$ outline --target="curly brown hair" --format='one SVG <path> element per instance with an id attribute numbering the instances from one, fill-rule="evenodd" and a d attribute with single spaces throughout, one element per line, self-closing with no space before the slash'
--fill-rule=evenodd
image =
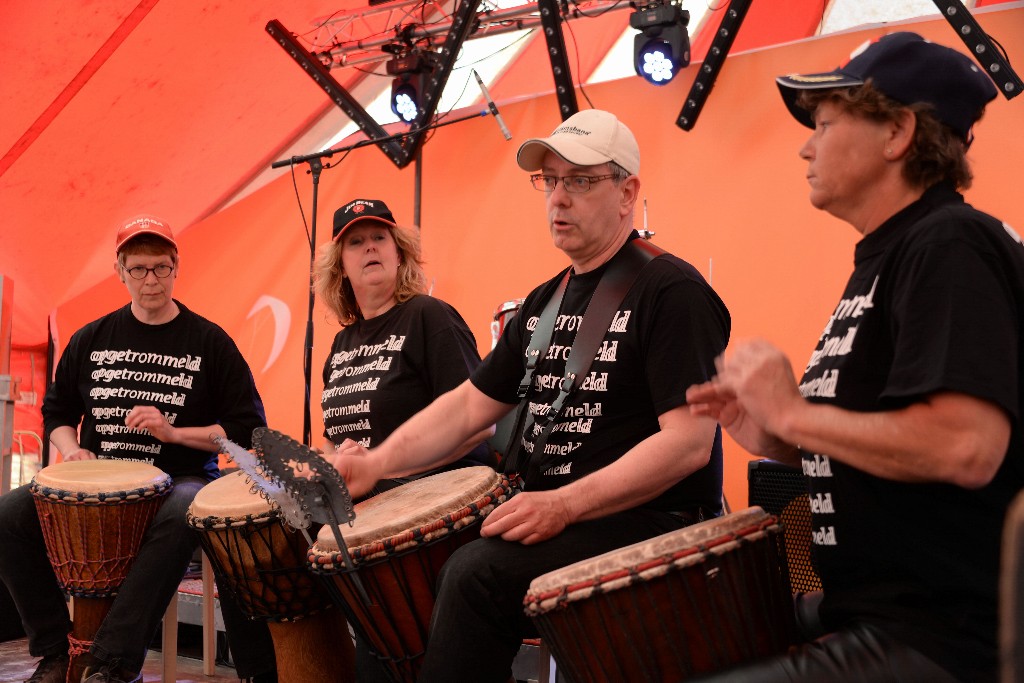
<path id="1" fill-rule="evenodd" d="M 350 282 L 343 276 L 341 255 L 343 247 L 341 239 L 324 244 L 320 249 L 315 268 L 315 291 L 343 326 L 350 325 L 363 317 Z M 425 294 L 427 289 L 419 238 L 417 232 L 397 225 L 389 229 L 398 249 L 399 263 L 396 280 L 395 303 L 403 303 L 418 294 Z"/>
<path id="2" fill-rule="evenodd" d="M 874 87 L 870 79 L 864 84 L 856 87 L 816 90 L 806 90 L 800 93 L 796 101 L 797 105 L 813 113 L 822 102 L 827 101 L 835 103 L 853 115 L 879 122 L 895 121 L 901 111 L 908 110 L 914 113 L 917 122 L 913 140 L 903 167 L 903 177 L 914 187 L 927 188 L 941 181 L 952 181 L 958 189 L 967 189 L 972 185 L 973 175 L 966 156 L 967 146 L 952 129 L 939 121 L 932 112 L 932 105 L 925 103 L 905 105 L 890 98 Z"/>

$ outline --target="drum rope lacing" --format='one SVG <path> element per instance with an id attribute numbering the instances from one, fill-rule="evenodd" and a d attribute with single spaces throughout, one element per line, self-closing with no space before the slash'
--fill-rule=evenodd
<path id="1" fill-rule="evenodd" d="M 260 513 L 248 513 L 242 516 L 228 516 L 224 517 L 212 516 L 199 517 L 193 514 L 190 509 L 186 514 L 186 520 L 193 528 L 212 529 L 220 529 L 250 526 L 256 523 L 264 523 L 281 519 L 282 515 L 278 510 L 270 510 Z M 285 524 L 285 531 L 293 532 L 296 530 Z"/>
<path id="2" fill-rule="evenodd" d="M 682 680 L 781 652 L 795 642 L 790 589 L 781 560 L 782 528 L 777 519 L 769 518 L 756 523 L 744 522 L 729 531 L 702 530 L 703 537 L 667 534 L 576 563 L 537 578 L 523 601 L 539 632 L 567 679 L 611 683 L 624 680 L 641 681 Z M 675 552 L 666 547 L 687 543 L 687 548 Z M 617 563 L 630 566 L 608 570 Z"/>
<path id="3" fill-rule="evenodd" d="M 427 544 L 435 542 L 456 531 L 476 523 L 488 514 L 495 506 L 504 502 L 513 492 L 517 480 L 509 480 L 507 476 L 502 476 L 495 488 L 477 500 L 428 524 L 408 530 L 391 537 L 374 541 L 348 550 L 353 562 L 365 562 L 394 555 Z M 311 550 L 308 557 L 314 571 L 321 570 L 328 571 L 347 566 L 340 550 L 324 553 Z"/>
<path id="4" fill-rule="evenodd" d="M 778 524 L 776 517 L 770 516 L 760 522 L 737 529 L 705 542 L 687 548 L 657 556 L 639 563 L 575 582 L 564 586 L 526 595 L 523 604 L 529 609 L 536 609 L 540 603 L 554 600 L 556 605 L 560 607 L 574 599 L 579 592 L 589 595 L 605 590 L 606 584 L 625 581 L 623 585 L 631 585 L 641 578 L 644 573 L 655 572 L 659 575 L 672 570 L 674 565 L 681 560 L 699 555 L 708 556 L 713 549 L 729 543 L 737 543 L 752 534 L 764 531 Z"/>
<path id="5" fill-rule="evenodd" d="M 111 492 L 87 492 L 72 491 L 45 486 L 34 482 L 30 489 L 35 494 L 44 497 L 53 502 L 65 504 L 108 505 L 134 502 L 139 500 L 163 495 L 168 492 L 173 485 L 173 480 L 167 479 L 151 486 Z"/>
<path id="6" fill-rule="evenodd" d="M 133 562 L 143 535 L 156 513 L 152 503 L 173 489 L 173 481 L 168 477 L 149 486 L 109 492 L 80 492 L 42 485 L 34 480 L 29 490 L 36 498 L 37 512 L 53 570 L 63 590 L 71 596 L 81 598 L 102 598 L 115 596 Z M 96 518 L 75 513 L 77 506 L 96 511 Z M 108 517 L 117 509 L 125 510 L 115 520 Z M 46 505 L 56 505 L 67 512 L 57 513 L 57 508 L 45 509 Z"/>
<path id="7" fill-rule="evenodd" d="M 186 521 L 194 530 L 206 532 L 201 537 L 201 542 L 218 578 L 218 588 L 235 600 L 250 618 L 265 618 L 275 623 L 295 622 L 333 608 L 321 600 L 315 577 L 300 570 L 301 562 L 298 556 L 304 556 L 305 542 L 301 554 L 297 548 L 278 545 L 278 534 L 293 535 L 295 530 L 280 522 L 281 516 L 278 509 L 232 517 L 197 516 L 189 510 Z"/>
<path id="8" fill-rule="evenodd" d="M 93 640 L 78 639 L 74 637 L 69 633 L 67 637 L 69 645 L 68 655 L 73 658 L 83 655 L 89 652 L 94 642 Z"/>

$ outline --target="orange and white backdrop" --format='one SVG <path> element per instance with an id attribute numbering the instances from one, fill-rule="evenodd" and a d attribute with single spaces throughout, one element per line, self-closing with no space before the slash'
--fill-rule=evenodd
<path id="1" fill-rule="evenodd" d="M 850 272 L 857 234 L 851 227 L 810 207 L 799 149 L 809 132 L 789 117 L 777 92 L 775 75 L 832 69 L 862 42 L 892 30 L 914 30 L 935 41 L 964 49 L 943 19 L 931 19 L 851 32 L 730 56 L 693 131 L 685 132 L 673 125 L 696 72 L 693 66 L 667 87 L 655 88 L 635 77 L 585 88 L 593 106 L 613 111 L 635 132 L 642 150 L 641 179 L 653 241 L 693 263 L 721 294 L 733 315 L 733 339 L 763 336 L 788 351 L 798 376 Z M 566 258 L 551 246 L 545 223 L 543 195 L 533 190 L 514 160 L 517 147 L 526 138 L 549 133 L 560 121 L 552 94 L 500 107 L 514 138 L 505 143 L 493 119 L 479 118 L 437 130 L 423 148 L 421 233 L 433 294 L 454 305 L 470 323 L 482 355 L 489 351 L 491 317 L 498 304 L 521 296 L 565 265 Z M 300 439 L 303 425 L 303 344 L 308 301 L 309 248 L 290 178 L 283 177 L 183 233 L 180 241 L 181 269 L 175 297 L 228 330 L 249 362 L 266 405 L 270 426 Z M 967 201 L 1023 230 L 1024 208 L 1019 191 L 1024 142 L 1024 98 L 1007 101 L 1001 97 L 991 104 L 970 153 L 976 177 Z M 399 170 L 375 147 L 367 146 L 321 175 L 316 242 L 329 240 L 333 210 L 353 197 L 384 198 L 401 223 L 413 221 L 414 168 Z M 113 277 L 56 309 L 57 348 L 82 324 L 128 301 L 122 285 Z M 319 412 L 320 372 L 337 325 L 318 304 L 314 314 L 312 407 L 314 444 L 322 441 Z M 1008 9 L 977 14 L 981 26 L 1000 38 L 1010 55 L 1024 55 L 1024 9 L 1017 3 Z M 726 495 L 734 508 L 746 505 L 746 465 L 751 455 L 726 441 Z M 298 166 L 298 193 L 308 218 L 312 184 L 304 166 Z"/>

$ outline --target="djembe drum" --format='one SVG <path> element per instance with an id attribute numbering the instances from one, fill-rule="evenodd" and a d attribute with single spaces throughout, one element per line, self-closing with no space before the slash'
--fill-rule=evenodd
<path id="1" fill-rule="evenodd" d="M 520 298 L 503 302 L 495 311 L 491 325 L 491 348 L 493 349 L 496 345 L 508 323 L 512 320 L 521 308 L 524 299 Z"/>
<path id="2" fill-rule="evenodd" d="M 283 525 L 279 510 L 256 491 L 244 472 L 238 471 L 224 476 L 201 489 L 188 510 L 187 521 L 200 535 L 200 542 L 216 571 L 220 589 L 251 619 L 267 620 L 274 646 L 279 681 L 283 683 L 306 683 L 319 680 L 354 681 L 354 651 L 347 624 L 328 596 L 321 579 L 306 568 L 307 541 L 304 536 Z"/>
<path id="3" fill-rule="evenodd" d="M 139 462 L 106 459 L 63 462 L 45 467 L 35 475 L 30 486 L 52 567 L 62 588 L 74 598 L 73 630 L 69 637 L 71 661 L 68 680 L 78 680 L 81 672 L 76 659 L 88 650 L 135 558 L 145 533 L 160 505 L 173 484 L 169 476 L 154 466 Z"/>
<path id="4" fill-rule="evenodd" d="M 791 593 L 785 563 L 782 530 L 776 519 L 755 506 L 597 556 L 540 576 L 532 582 L 523 604 L 555 658 L 561 675 L 574 682 L 662 681 L 671 683 L 782 652 L 796 640 Z"/>
<path id="5" fill-rule="evenodd" d="M 354 628 L 359 632 L 394 681 L 414 681 L 419 670 L 429 633 L 429 624 L 436 597 L 436 581 L 443 563 L 461 546 L 479 537 L 479 524 L 496 507 L 516 492 L 507 478 L 486 467 L 467 467 L 424 477 L 356 504 L 354 524 L 342 532 L 353 567 L 347 567 L 330 526 L 323 527 L 307 556 L 312 570 L 331 576 L 332 593 L 346 611 Z"/>

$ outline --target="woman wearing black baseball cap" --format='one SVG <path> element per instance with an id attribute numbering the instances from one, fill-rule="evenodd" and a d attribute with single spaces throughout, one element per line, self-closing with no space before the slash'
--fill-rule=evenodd
<path id="1" fill-rule="evenodd" d="M 397 427 L 436 398 L 467 379 L 480 360 L 473 334 L 459 313 L 451 305 L 428 295 L 417 235 L 398 225 L 384 201 L 358 198 L 340 207 L 334 215 L 333 240 L 322 249 L 316 268 L 318 294 L 344 327 L 336 336 L 323 370 L 324 388 L 322 399 L 326 435 L 332 449 L 361 451 L 379 444 Z M 460 449 L 461 455 L 452 466 L 495 465 L 493 454 L 484 441 L 490 434 L 489 430 L 476 435 Z M 425 475 L 430 471 L 403 479 L 378 482 L 375 493 Z"/>
<path id="2" fill-rule="evenodd" d="M 323 369 L 324 390 L 321 399 L 328 452 L 360 454 L 381 443 L 391 432 L 435 398 L 461 384 L 481 361 L 473 334 L 459 313 L 451 305 L 428 295 L 417 234 L 397 224 L 385 202 L 375 199 L 354 199 L 334 212 L 333 239 L 321 250 L 316 267 L 316 292 L 342 325 L 333 342 Z M 453 454 L 453 461 L 445 467 L 378 482 L 370 496 L 445 469 L 477 465 L 496 466 L 495 456 L 485 440 L 493 433 L 493 428 L 474 435 Z M 357 640 L 357 678 L 364 682 L 389 680 L 363 643 Z"/>

